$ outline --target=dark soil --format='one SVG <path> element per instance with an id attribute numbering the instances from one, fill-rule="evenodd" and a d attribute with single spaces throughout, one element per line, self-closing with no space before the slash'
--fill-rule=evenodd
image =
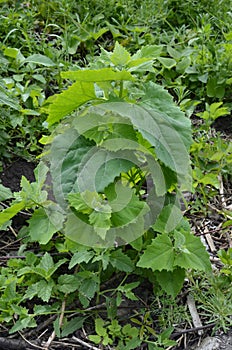
<path id="1" fill-rule="evenodd" d="M 3 168 L 3 172 L 0 175 L 0 179 L 2 183 L 5 187 L 9 187 L 13 192 L 16 192 L 20 190 L 20 185 L 21 177 L 24 176 L 31 182 L 35 181 L 34 172 L 35 164 L 22 159 L 16 159 L 8 165 L 9 164 L 4 164 Z"/>
<path id="2" fill-rule="evenodd" d="M 22 176 L 24 176 L 31 182 L 35 181 L 34 172 L 33 172 L 35 168 L 35 164 L 31 162 L 29 162 L 23 159 L 16 159 L 10 164 L 4 164 L 3 167 L 3 171 L 0 175 L 0 180 L 2 184 L 6 187 L 10 188 L 12 192 L 16 192 L 20 191 L 20 183 Z M 23 214 L 19 213 L 19 214 L 15 216 L 12 220 L 12 226 L 14 230 L 18 231 L 23 226 L 25 222 L 28 217 Z"/>
<path id="3" fill-rule="evenodd" d="M 216 131 L 222 132 L 228 136 L 232 136 L 232 115 L 228 116 L 220 117 L 213 123 L 213 127 L 214 127 Z"/>

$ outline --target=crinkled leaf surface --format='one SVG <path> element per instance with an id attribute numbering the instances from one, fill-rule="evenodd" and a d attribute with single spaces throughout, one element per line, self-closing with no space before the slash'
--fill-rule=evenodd
<path id="1" fill-rule="evenodd" d="M 189 174 L 190 169 L 190 165 L 188 150 L 191 140 L 191 129 L 189 121 L 185 118 L 183 113 L 177 108 L 173 108 L 173 102 L 170 101 L 170 96 L 163 90 L 159 91 L 162 98 L 158 107 L 154 108 L 145 103 L 145 101 L 139 105 L 132 104 L 124 102 L 114 102 L 102 104 L 92 108 L 96 113 L 104 115 L 110 111 L 116 113 L 125 118 L 129 118 L 133 126 L 138 129 L 145 139 L 149 141 L 151 145 L 155 147 L 155 151 L 159 159 L 167 166 L 177 173 L 180 181 L 186 182 L 186 178 Z M 156 89 L 152 92 L 156 95 Z M 172 116 L 171 118 L 168 114 L 168 111 Z"/>
<path id="2" fill-rule="evenodd" d="M 61 292 L 66 293 L 71 293 L 75 291 L 80 287 L 81 279 L 76 275 L 65 274 L 58 277 L 58 288 Z"/>

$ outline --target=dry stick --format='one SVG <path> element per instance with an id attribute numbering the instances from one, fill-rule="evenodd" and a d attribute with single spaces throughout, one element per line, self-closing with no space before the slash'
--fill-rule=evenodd
<path id="1" fill-rule="evenodd" d="M 63 302 L 62 302 L 60 318 L 59 319 L 59 327 L 63 326 L 62 325 L 63 320 L 65 311 L 66 302 L 65 298 Z M 52 341 L 54 340 L 56 335 L 55 330 L 54 330 L 43 348 L 44 350 L 48 350 L 50 345 L 51 345 Z"/>
<path id="2" fill-rule="evenodd" d="M 187 303 L 192 319 L 193 323 L 196 328 L 201 327 L 202 327 L 202 324 L 198 313 L 196 307 L 194 298 L 190 295 L 188 295 L 187 298 Z M 202 335 L 203 333 L 202 329 L 199 329 L 198 332 L 199 335 Z"/>
<path id="3" fill-rule="evenodd" d="M 21 332 L 18 331 L 19 334 L 26 343 L 33 347 L 34 347 L 38 349 L 43 349 L 43 347 L 39 346 L 35 344 L 34 344 L 26 339 Z"/>
<path id="4" fill-rule="evenodd" d="M 74 336 L 71 338 L 80 344 L 90 349 L 95 350 L 99 350 L 101 349 L 97 348 L 96 347 L 89 344 L 83 341 L 78 338 L 77 338 Z"/>
<path id="5" fill-rule="evenodd" d="M 17 234 L 11 225 L 10 227 L 9 225 L 9 228 L 15 237 L 17 238 Z"/>
<path id="6" fill-rule="evenodd" d="M 211 252 L 213 253 L 216 252 L 216 248 L 214 244 L 213 240 L 210 233 L 209 232 L 207 225 L 204 229 L 204 236 L 207 241 L 209 247 Z"/>
<path id="7" fill-rule="evenodd" d="M 201 330 L 204 330 L 205 329 L 214 327 L 216 324 L 217 323 L 212 323 L 210 324 L 204 325 L 201 327 L 197 327 L 185 329 L 172 333 L 170 337 L 172 339 L 176 337 L 184 334 L 191 333 Z"/>
<path id="8" fill-rule="evenodd" d="M 80 345 L 69 342 L 67 342 L 62 340 L 60 341 L 53 341 L 53 345 L 60 345 L 64 347 L 64 346 L 69 347 L 71 347 L 72 349 L 72 350 L 74 349 L 72 348 L 76 348 L 80 349 Z"/>
<path id="9" fill-rule="evenodd" d="M 222 177 L 221 175 L 218 175 L 218 179 L 220 184 L 219 189 L 219 193 L 221 197 L 220 196 L 221 200 L 221 203 L 223 208 L 226 208 L 226 200 L 224 194 L 224 187 Z"/>

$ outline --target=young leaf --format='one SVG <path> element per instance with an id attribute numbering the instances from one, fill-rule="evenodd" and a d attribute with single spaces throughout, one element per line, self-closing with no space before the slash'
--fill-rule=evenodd
<path id="1" fill-rule="evenodd" d="M 90 224 L 94 226 L 94 229 L 97 234 L 103 239 L 105 239 L 106 234 L 109 229 L 110 229 L 111 223 L 111 209 L 109 205 L 107 205 L 107 209 L 103 207 L 106 207 L 106 205 L 104 206 L 102 206 L 101 210 L 94 210 L 89 216 L 89 220 Z"/>
<path id="2" fill-rule="evenodd" d="M 111 56 L 110 57 L 111 62 L 116 66 L 123 66 L 127 64 L 130 61 L 131 57 L 128 51 L 122 46 L 117 42 L 116 41 L 115 47 Z"/>

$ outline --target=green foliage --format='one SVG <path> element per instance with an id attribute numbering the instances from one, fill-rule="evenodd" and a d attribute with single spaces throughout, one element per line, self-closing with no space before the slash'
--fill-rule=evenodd
<path id="1" fill-rule="evenodd" d="M 186 322 L 187 312 L 178 303 L 178 296 L 187 273 L 202 319 L 213 322 L 225 331 L 231 326 L 231 251 L 220 250 L 218 255 L 223 266 L 219 273 L 208 274 L 210 270 L 209 256 L 199 238 L 195 237 L 184 220 L 179 205 L 182 190 L 194 190 L 196 199 L 189 206 L 187 214 L 202 212 L 207 215 L 212 200 L 221 190 L 224 181 L 231 181 L 231 145 L 212 129 L 217 119 L 231 114 L 231 5 L 229 0 L 211 1 L 135 1 L 43 0 L 19 1 L 1 0 L 0 57 L 0 155 L 3 163 L 19 156 L 28 159 L 43 158 L 35 171 L 36 182 L 30 183 L 24 176 L 21 181 L 21 191 L 13 193 L 0 183 L 0 198 L 1 202 L 0 223 L 5 235 L 8 227 L 15 233 L 11 220 L 18 215 L 27 215 L 27 220 L 18 235 L 22 241 L 16 258 L 11 258 L 1 267 L 0 288 L 0 321 L 12 333 L 37 326 L 40 319 L 56 313 L 57 317 L 53 325 L 57 337 L 66 337 L 82 327 L 87 319 L 90 326 L 96 320 L 89 339 L 101 347 L 111 346 L 117 349 L 135 349 L 145 345 L 150 349 L 164 349 L 175 345 L 169 338 L 173 330 L 172 325 Z M 138 302 L 142 299 L 141 288 L 149 280 L 154 290 L 154 306 L 152 310 L 140 309 L 127 324 L 119 320 L 123 301 Z M 223 204 L 218 211 L 224 228 L 231 226 L 231 213 Z M 190 116 L 198 117 L 192 140 Z M 96 311 L 101 301 L 105 318 Z M 193 182 L 192 187 L 189 148 L 191 153 Z M 112 285 L 107 282 L 116 277 Z M 35 246 L 38 254 L 32 253 Z"/>

